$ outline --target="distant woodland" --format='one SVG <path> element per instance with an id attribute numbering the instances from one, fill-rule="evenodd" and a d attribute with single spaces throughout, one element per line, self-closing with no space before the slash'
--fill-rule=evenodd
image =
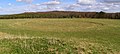
<path id="1" fill-rule="evenodd" d="M 100 12 L 81 12 L 67 11 L 51 11 L 49 12 L 27 12 L 19 14 L 5 15 L 0 15 L 0 19 L 14 19 L 27 18 L 97 18 L 110 19 L 120 19 L 120 13 L 106 13 L 102 11 Z"/>

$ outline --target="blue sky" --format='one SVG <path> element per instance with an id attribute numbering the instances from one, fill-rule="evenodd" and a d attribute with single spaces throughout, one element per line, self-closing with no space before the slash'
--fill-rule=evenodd
<path id="1" fill-rule="evenodd" d="M 13 14 L 27 12 L 37 12 L 48 11 L 52 11 L 56 10 L 61 11 L 79 11 L 86 12 L 90 11 L 91 12 L 95 11 L 97 12 L 101 11 L 108 12 L 120 12 L 120 0 L 0 0 L 0 14 Z"/>

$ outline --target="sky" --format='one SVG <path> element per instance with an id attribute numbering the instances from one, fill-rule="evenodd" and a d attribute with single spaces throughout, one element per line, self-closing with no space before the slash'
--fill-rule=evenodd
<path id="1" fill-rule="evenodd" d="M 120 0 L 0 0 L 0 14 L 16 14 L 26 12 L 39 12 L 54 11 L 73 11 L 88 12 L 98 12 L 102 11 L 107 12 L 120 12 Z"/>

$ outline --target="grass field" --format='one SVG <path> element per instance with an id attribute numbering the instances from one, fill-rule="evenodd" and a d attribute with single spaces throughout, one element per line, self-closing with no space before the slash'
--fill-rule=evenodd
<path id="1" fill-rule="evenodd" d="M 1 19 L 0 22 L 0 54 L 120 54 L 120 20 L 108 19 L 80 19 L 75 18 L 71 19 Z"/>

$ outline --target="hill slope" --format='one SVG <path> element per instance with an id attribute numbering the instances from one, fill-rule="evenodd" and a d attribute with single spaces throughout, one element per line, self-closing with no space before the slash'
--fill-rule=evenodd
<path id="1" fill-rule="evenodd" d="M 102 12 L 81 12 L 67 11 L 53 11 L 49 12 L 27 12 L 19 14 L 7 15 L 2 15 L 1 14 L 0 19 L 12 19 L 25 18 L 99 18 L 112 19 L 120 19 L 120 13 L 107 13 L 100 11 Z"/>

